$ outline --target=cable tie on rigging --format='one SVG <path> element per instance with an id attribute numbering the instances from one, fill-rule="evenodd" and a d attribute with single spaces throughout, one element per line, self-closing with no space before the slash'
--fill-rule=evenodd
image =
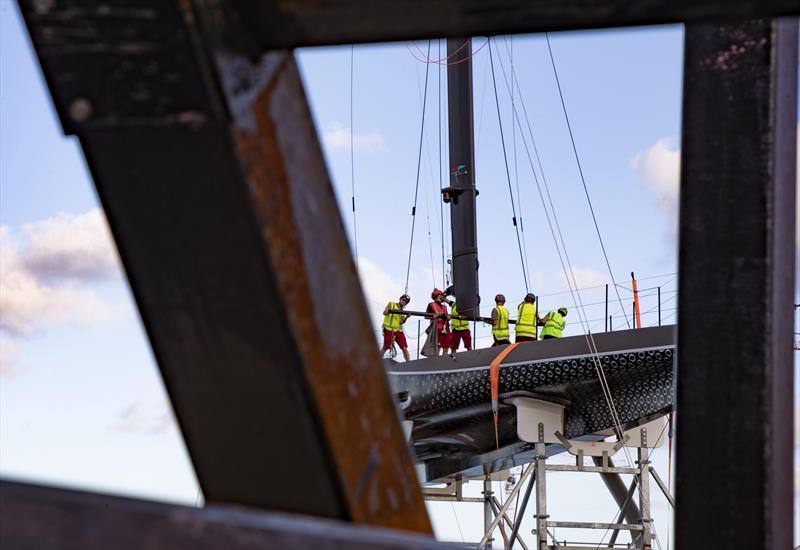
<path id="1" fill-rule="evenodd" d="M 517 222 L 516 217 L 512 217 L 512 222 L 515 228 L 517 226 Z"/>
<path id="2" fill-rule="evenodd" d="M 412 211 L 411 215 L 414 216 L 415 216 L 416 210 L 416 206 L 412 206 Z"/>
<path id="3" fill-rule="evenodd" d="M 352 210 L 355 214 L 356 209 L 355 206 L 355 199 L 356 198 L 352 197 Z"/>

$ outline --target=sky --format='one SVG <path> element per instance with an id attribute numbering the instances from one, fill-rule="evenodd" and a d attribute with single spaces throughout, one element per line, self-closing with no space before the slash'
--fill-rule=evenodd
<path id="1" fill-rule="evenodd" d="M 528 290 L 539 294 L 542 309 L 570 308 L 566 335 L 606 330 L 605 290 L 613 275 L 608 308 L 613 329 L 625 327 L 631 309 L 630 274 L 638 276 L 644 326 L 657 325 L 660 289 L 662 323 L 675 321 L 677 280 L 676 239 L 682 73 L 682 26 L 550 34 L 552 51 L 586 185 L 611 269 L 606 263 L 582 185 L 544 35 L 473 39 L 474 111 L 480 276 L 484 313 L 489 313 L 491 296 L 501 291 L 514 306 Z M 198 486 L 82 155 L 75 138 L 64 138 L 14 2 L 0 0 L 0 476 L 193 505 L 203 503 Z M 446 285 L 442 257 L 449 254 L 448 216 L 438 197 L 440 174 L 447 186 L 446 114 L 445 67 L 423 61 L 442 58 L 440 41 L 423 42 L 298 50 L 297 58 L 376 330 L 380 326 L 382 306 L 408 288 L 414 308 L 423 308 L 433 287 Z M 596 476 L 555 475 L 548 480 L 550 515 L 567 520 L 611 521 L 617 509 Z M 429 508 L 438 537 L 447 540 L 478 540 L 482 513 L 477 505 L 430 503 Z M 549 190 L 572 270 L 563 270 L 535 181 Z M 667 549 L 671 523 L 665 499 L 655 496 L 652 506 L 661 545 Z M 574 273 L 588 324 L 583 326 L 565 280 Z M 667 446 L 656 450 L 654 463 L 665 479 L 670 471 Z M 525 247 L 521 263 L 514 231 L 510 188 Z M 414 189 L 419 190 L 414 239 L 408 266 Z M 518 82 L 513 97 L 520 123 L 514 118 L 508 85 L 512 66 Z M 420 165 L 418 161 L 426 70 L 428 86 Z M 415 320 L 406 327 L 413 356 L 418 348 Z M 478 346 L 489 345 L 489 327 L 478 327 Z M 471 483 L 465 493 L 478 495 L 479 484 Z M 502 123 L 506 149 L 504 157 L 498 122 Z M 580 491 L 587 497 L 577 502 L 568 496 Z M 354 231 L 351 200 L 357 205 Z"/>

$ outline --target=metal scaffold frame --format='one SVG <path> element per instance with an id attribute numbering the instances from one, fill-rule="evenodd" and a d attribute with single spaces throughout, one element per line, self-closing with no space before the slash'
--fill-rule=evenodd
<path id="1" fill-rule="evenodd" d="M 538 550 L 582 550 L 599 545 L 610 548 L 616 547 L 641 550 L 649 550 L 655 537 L 652 527 L 650 479 L 654 480 L 670 504 L 674 508 L 674 500 L 667 487 L 650 464 L 650 449 L 663 443 L 660 437 L 654 441 L 648 438 L 648 432 L 659 431 L 663 435 L 666 419 L 662 417 L 643 426 L 624 432 L 622 440 L 608 442 L 593 440 L 568 440 L 553 426 L 545 422 L 536 422 L 535 457 L 523 470 L 519 480 L 515 484 L 503 505 L 493 495 L 491 482 L 508 478 L 510 472 L 506 471 L 467 480 L 457 475 L 440 481 L 445 487 L 424 489 L 423 494 L 426 501 L 443 501 L 482 504 L 484 511 L 484 535 L 476 545 L 481 548 L 491 548 L 496 531 L 500 529 L 506 550 L 518 543 L 523 550 L 534 548 Z M 601 475 L 619 507 L 619 514 L 614 523 L 561 521 L 551 520 L 547 510 L 547 471 L 565 473 L 595 473 Z M 559 542 L 556 537 L 555 528 L 602 530 L 612 533 L 608 541 Z M 555 438 L 564 449 L 575 457 L 575 464 L 548 464 L 546 448 Z M 532 531 L 535 542 L 529 546 L 519 532 L 528 505 L 532 495 L 534 499 L 534 518 L 536 527 Z M 636 467 L 615 467 L 612 457 L 624 447 L 637 449 Z M 482 497 L 463 497 L 463 484 L 470 480 L 483 482 Z M 523 487 L 527 487 L 514 522 L 507 515 L 508 509 Z M 632 542 L 622 545 L 615 543 L 620 531 L 630 531 Z M 622 482 L 621 475 L 633 475 L 633 480 L 628 486 Z M 586 465 L 585 460 L 591 456 L 595 466 Z M 512 530 L 506 535 L 505 526 Z M 637 495 L 638 505 L 633 499 Z"/>

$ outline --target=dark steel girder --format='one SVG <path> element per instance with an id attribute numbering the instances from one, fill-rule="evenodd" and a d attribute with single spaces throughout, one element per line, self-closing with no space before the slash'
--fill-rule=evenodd
<path id="1" fill-rule="evenodd" d="M 191 548 L 197 550 L 338 550 L 344 548 L 356 550 L 435 550 L 453 548 L 451 544 L 438 543 L 422 535 L 372 527 L 358 526 L 340 522 L 246 508 L 217 505 L 196 508 L 23 484 L 5 481 L 0 483 L 0 547 L 7 549 L 35 548 L 39 550 L 60 550 L 68 547 L 86 550 L 106 550 L 112 548 L 126 548 L 147 550 Z"/>
<path id="2" fill-rule="evenodd" d="M 607 27 L 780 16 L 798 12 L 797 0 L 650 0 L 646 2 L 633 2 L 626 0 L 507 0 L 501 3 L 482 0 L 374 0 L 367 2 L 345 0 L 321 2 L 313 0 L 277 0 L 269 1 L 233 0 L 262 49 L 435 38 L 450 38 Z"/>
<path id="3" fill-rule="evenodd" d="M 798 38 L 796 18 L 721 25 L 686 25 L 680 212 L 679 302 L 677 382 L 676 548 L 790 548 L 792 544 L 793 474 L 792 346 L 795 263 L 795 214 Z"/>
<path id="4" fill-rule="evenodd" d="M 430 527 L 407 446 L 375 347 L 367 311 L 293 54 L 283 51 L 260 54 L 226 3 L 137 1 L 120 5 L 80 1 L 21 1 L 21 7 L 65 132 L 79 136 L 206 501 L 225 502 L 427 532 Z"/>

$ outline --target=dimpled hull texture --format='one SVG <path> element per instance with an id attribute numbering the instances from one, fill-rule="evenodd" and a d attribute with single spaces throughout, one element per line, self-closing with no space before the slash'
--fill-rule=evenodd
<path id="1" fill-rule="evenodd" d="M 405 419 L 414 421 L 411 439 L 418 461 L 426 463 L 430 478 L 440 477 L 485 463 L 495 464 L 494 470 L 520 462 L 513 456 L 523 454 L 531 448 L 517 439 L 515 409 L 507 402 L 511 396 L 526 395 L 562 404 L 566 407 L 566 436 L 573 439 L 613 427 L 615 423 L 598 376 L 595 360 L 585 335 L 552 340 L 519 344 L 505 359 L 500 369 L 499 391 L 501 403 L 497 445 L 491 411 L 489 365 L 502 348 L 490 348 L 404 363 L 387 362 L 387 371 L 392 389 L 400 398 Z M 675 329 L 673 325 L 593 335 L 599 363 L 605 374 L 619 421 L 625 429 L 641 424 L 670 410 L 673 402 L 672 377 L 675 347 Z"/>

